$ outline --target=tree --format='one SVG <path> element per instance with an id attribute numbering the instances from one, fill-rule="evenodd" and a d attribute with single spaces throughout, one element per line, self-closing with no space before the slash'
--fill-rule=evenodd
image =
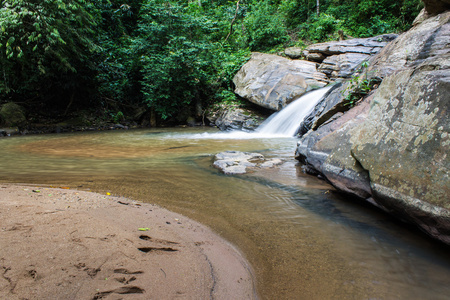
<path id="1" fill-rule="evenodd" d="M 2 75 L 0 90 L 3 94 L 13 98 L 31 99 L 65 101 L 69 106 L 73 101 L 76 93 L 87 88 L 92 66 L 88 56 L 95 51 L 95 46 L 89 37 L 93 34 L 94 20 L 88 10 L 92 7 L 83 0 L 31 0 L 27 1 L 17 0 L 5 0 L 1 2 L 0 15 L 1 30 L 0 35 L 0 66 Z"/>
<path id="2" fill-rule="evenodd" d="M 218 44 L 208 39 L 209 35 L 214 29 L 214 23 L 207 18 L 194 11 L 190 11 L 191 7 L 172 2 L 153 0 L 149 0 L 144 2 L 140 12 L 138 35 L 134 41 L 134 50 L 140 59 L 142 78 L 141 82 L 144 102 L 164 119 L 178 114 L 195 101 L 200 99 L 202 94 L 208 87 L 208 83 L 214 73 L 214 59 L 212 53 Z"/>

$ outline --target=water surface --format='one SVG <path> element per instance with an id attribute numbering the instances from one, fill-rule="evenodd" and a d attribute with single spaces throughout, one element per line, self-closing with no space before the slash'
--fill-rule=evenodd
<path id="1" fill-rule="evenodd" d="M 4 182 L 19 182 L 62 186 L 127 196 L 139 200 L 157 204 L 195 219 L 209 226 L 238 247 L 253 266 L 258 282 L 258 290 L 262 299 L 450 299 L 450 256 L 447 248 L 398 223 L 387 216 L 357 201 L 335 193 L 332 187 L 317 178 L 303 174 L 293 157 L 296 143 L 295 138 L 264 138 L 245 135 L 233 136 L 220 134 L 212 129 L 159 129 L 32 136 L 0 139 L 0 180 Z M 268 157 L 282 158 L 285 162 L 280 167 L 258 171 L 243 176 L 227 176 L 212 167 L 213 154 L 227 150 L 259 152 Z"/>

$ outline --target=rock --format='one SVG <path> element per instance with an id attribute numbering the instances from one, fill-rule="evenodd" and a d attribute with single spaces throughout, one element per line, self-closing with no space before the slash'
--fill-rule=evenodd
<path id="1" fill-rule="evenodd" d="M 359 38 L 339 41 L 335 41 L 315 44 L 309 46 L 305 49 L 308 53 L 320 53 L 325 56 L 337 55 L 349 53 L 355 53 L 369 55 L 377 53 L 391 41 L 398 37 L 396 34 L 387 34 L 368 38 Z"/>
<path id="2" fill-rule="evenodd" d="M 315 130 L 325 122 L 338 113 L 346 112 L 350 107 L 346 105 L 346 101 L 344 95 L 349 86 L 348 82 L 344 83 L 338 83 L 333 86 L 330 90 L 315 107 L 309 115 L 304 118 L 300 125 L 299 134 L 302 135 L 309 131 L 311 129 Z"/>
<path id="3" fill-rule="evenodd" d="M 0 128 L 0 136 L 7 136 L 16 135 L 20 133 L 20 131 L 18 127 L 12 127 L 8 128 Z"/>
<path id="4" fill-rule="evenodd" d="M 327 74 L 331 78 L 350 78 L 356 71 L 361 64 L 369 59 L 370 55 L 366 54 L 354 53 L 347 53 L 343 54 L 330 56 L 324 59 L 318 70 L 323 73 Z"/>
<path id="5" fill-rule="evenodd" d="M 257 113 L 253 110 L 235 107 L 221 107 L 220 109 L 209 113 L 207 117 L 211 124 L 213 124 L 223 131 L 237 130 L 248 131 L 253 131 L 264 121 L 265 117 Z"/>
<path id="6" fill-rule="evenodd" d="M 114 128 L 117 129 L 126 129 L 127 131 L 128 128 L 129 127 L 121 124 L 114 124 Z"/>
<path id="7" fill-rule="evenodd" d="M 303 49 L 299 47 L 289 47 L 284 50 L 284 54 L 290 58 L 293 59 L 297 59 L 303 57 Z"/>
<path id="8" fill-rule="evenodd" d="M 321 53 L 313 53 L 305 52 L 307 53 L 306 58 L 309 62 L 310 61 L 321 63 L 324 60 L 326 56 Z"/>
<path id="9" fill-rule="evenodd" d="M 426 19 L 391 43 L 371 60 L 370 71 L 363 76 L 385 76 L 379 87 L 348 111 L 342 111 L 342 98 L 345 98 L 348 83 L 344 83 L 328 94 L 327 99 L 322 101 L 305 121 L 302 128 L 304 134 L 298 143 L 296 158 L 306 164 L 307 171 L 322 175 L 333 184 L 336 188 L 365 200 L 385 210 L 401 219 L 416 225 L 429 235 L 450 245 L 450 160 L 448 156 L 450 152 L 450 123 L 449 117 L 450 95 L 450 53 L 448 45 L 449 37 L 450 11 L 437 16 Z"/>
<path id="10" fill-rule="evenodd" d="M 370 65 L 366 72 L 371 76 L 376 76 L 382 78 L 386 77 L 398 71 L 413 67 L 427 60 L 431 63 L 439 57 L 445 56 L 450 53 L 450 48 L 447 43 L 450 39 L 450 10 L 440 15 L 428 18 L 401 35 L 394 41 L 387 46 L 370 60 Z"/>
<path id="11" fill-rule="evenodd" d="M 350 151 L 352 146 L 348 132 L 352 128 L 364 121 L 369 109 L 369 104 L 371 97 L 369 97 L 352 109 L 344 113 L 339 113 L 339 117 L 332 121 L 323 124 L 316 130 L 311 130 L 300 139 L 297 145 L 297 149 L 295 155 L 298 160 L 309 166 L 308 170 L 311 173 L 323 174 L 334 186 L 341 190 L 355 195 L 364 199 L 370 197 L 370 186 L 368 174 L 355 160 L 352 156 Z"/>
<path id="12" fill-rule="evenodd" d="M 432 236 L 450 244 L 450 156 L 450 120 L 449 116 L 450 110 L 450 56 L 440 63 L 440 69 L 435 70 L 429 64 L 420 65 L 415 68 L 397 73 L 384 80 L 374 97 L 367 119 L 359 126 L 350 131 L 352 146 L 351 153 L 363 168 L 369 172 L 371 189 L 376 202 L 387 209 L 416 224 Z"/>
<path id="13" fill-rule="evenodd" d="M 317 71 L 317 64 L 312 62 L 296 60 L 292 60 L 275 55 L 257 53 L 253 53 L 251 58 L 240 70 L 236 75 L 233 80 L 236 87 L 235 92 L 240 96 L 247 99 L 251 102 L 274 111 L 278 111 L 294 100 L 308 91 L 325 86 L 328 82 L 325 75 Z"/>
<path id="14" fill-rule="evenodd" d="M 372 56 L 377 53 L 391 41 L 395 39 L 398 36 L 394 34 L 386 34 L 369 38 L 361 38 L 329 42 L 310 45 L 305 50 L 305 56 L 307 60 L 321 63 L 317 70 L 325 74 L 326 74 L 329 80 L 333 81 L 340 78 L 350 78 L 363 62 L 368 60 Z"/>
<path id="15" fill-rule="evenodd" d="M 10 102 L 3 105 L 2 106 L 0 110 L 0 120 L 4 126 L 17 127 L 21 128 L 25 126 L 27 122 L 26 116 L 23 108 L 15 103 L 11 102 Z"/>
<path id="16" fill-rule="evenodd" d="M 243 174 L 247 173 L 248 169 L 264 168 L 268 168 L 273 167 L 282 163 L 281 159 L 266 159 L 262 154 L 256 153 L 252 153 L 236 151 L 226 151 L 215 155 L 213 166 L 221 170 L 223 173 L 231 175 L 239 174 Z"/>

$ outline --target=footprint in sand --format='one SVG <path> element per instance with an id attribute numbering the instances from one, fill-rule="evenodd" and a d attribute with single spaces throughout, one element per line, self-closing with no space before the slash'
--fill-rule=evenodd
<path id="1" fill-rule="evenodd" d="M 138 247 L 138 250 L 145 253 L 154 252 L 154 253 L 161 252 L 175 252 L 179 250 L 171 247 Z M 146 235 L 141 235 L 138 237 L 142 240 L 148 241 L 161 244 L 168 245 L 178 245 L 179 243 L 174 242 L 165 240 L 157 239 L 151 237 Z"/>

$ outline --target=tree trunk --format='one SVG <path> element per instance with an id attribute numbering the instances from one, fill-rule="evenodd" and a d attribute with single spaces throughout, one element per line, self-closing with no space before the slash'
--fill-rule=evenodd
<path id="1" fill-rule="evenodd" d="M 155 127 L 157 126 L 156 113 L 154 109 L 152 108 L 151 107 L 150 116 L 150 125 L 151 127 Z"/>
<path id="2" fill-rule="evenodd" d="M 71 94 L 69 103 L 66 108 L 64 114 L 64 116 L 66 116 L 73 102 L 74 98 L 74 92 L 71 93 Z"/>
<path id="3" fill-rule="evenodd" d="M 317 0 L 316 8 L 317 10 L 317 16 L 321 15 L 320 14 L 320 0 Z"/>

